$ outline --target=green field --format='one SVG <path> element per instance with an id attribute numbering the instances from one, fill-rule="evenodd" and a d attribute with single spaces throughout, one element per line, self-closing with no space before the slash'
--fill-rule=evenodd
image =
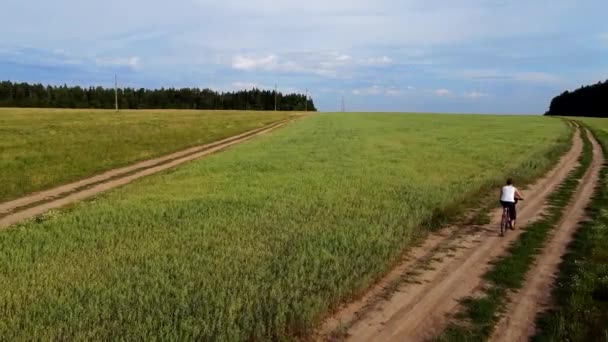
<path id="1" fill-rule="evenodd" d="M 436 225 L 438 218 L 456 213 L 489 186 L 501 183 L 516 170 L 517 180 L 537 178 L 568 147 L 570 131 L 562 121 L 538 117 L 372 114 L 318 114 L 224 152 L 165 173 L 144 179 L 62 212 L 51 213 L 43 220 L 29 222 L 0 233 L 0 336 L 7 340 L 35 339 L 176 340 L 265 340 L 307 335 L 330 309 L 363 290 L 388 270 L 415 237 Z"/>
<path id="2" fill-rule="evenodd" d="M 602 132 L 608 133 L 608 119 L 606 118 L 590 118 L 574 117 L 570 118 L 570 119 L 582 122 L 593 128 L 595 130 L 604 131 Z"/>
<path id="3" fill-rule="evenodd" d="M 214 141 L 268 124 L 287 117 L 288 113 L 258 112 L 150 110 L 116 112 L 105 110 L 27 109 L 0 108 L 0 201 L 18 197 L 22 195 L 79 179 L 104 170 L 161 155 L 195 145 Z"/>

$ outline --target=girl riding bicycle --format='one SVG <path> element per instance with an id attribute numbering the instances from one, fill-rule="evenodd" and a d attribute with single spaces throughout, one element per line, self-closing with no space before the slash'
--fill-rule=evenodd
<path id="1" fill-rule="evenodd" d="M 506 185 L 502 187 L 501 193 L 500 202 L 503 207 L 503 209 L 508 208 L 510 218 L 511 222 L 511 230 L 515 230 L 515 221 L 517 216 L 516 211 L 516 204 L 518 200 L 523 200 L 523 196 L 513 184 L 512 178 L 509 178 L 506 183 Z"/>

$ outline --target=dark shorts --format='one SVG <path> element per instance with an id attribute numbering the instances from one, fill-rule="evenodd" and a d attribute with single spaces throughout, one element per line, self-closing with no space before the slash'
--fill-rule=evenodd
<path id="1" fill-rule="evenodd" d="M 516 203 L 512 202 L 508 202 L 500 201 L 501 204 L 503 208 L 504 208 L 508 207 L 511 220 L 516 220 L 516 215 L 517 217 L 516 210 Z"/>

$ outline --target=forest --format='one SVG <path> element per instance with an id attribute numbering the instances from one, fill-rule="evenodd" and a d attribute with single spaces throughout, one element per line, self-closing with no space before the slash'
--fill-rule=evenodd
<path id="1" fill-rule="evenodd" d="M 571 92 L 567 91 L 552 99 L 549 110 L 544 115 L 574 116 L 593 117 L 608 117 L 608 80 L 596 84 L 582 87 Z"/>
<path id="2" fill-rule="evenodd" d="M 218 92 L 210 89 L 188 88 L 177 89 L 173 88 L 150 89 L 118 88 L 118 104 L 120 109 L 182 109 L 255 110 L 275 110 L 275 91 L 255 89 L 229 92 Z M 97 86 L 85 88 L 78 86 L 56 86 L 2 81 L 0 85 L 0 107 L 70 108 L 89 108 L 110 109 L 115 107 L 115 89 Z M 276 92 L 276 110 L 287 111 L 316 111 L 312 98 L 302 94 Z"/>

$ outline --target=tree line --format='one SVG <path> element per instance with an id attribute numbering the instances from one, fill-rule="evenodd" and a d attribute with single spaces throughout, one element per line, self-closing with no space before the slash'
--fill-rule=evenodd
<path id="1" fill-rule="evenodd" d="M 571 92 L 567 91 L 552 99 L 549 110 L 545 115 L 575 116 L 598 117 L 608 117 L 608 80 L 604 82 L 600 82 L 594 85 L 584 86 Z"/>
<path id="2" fill-rule="evenodd" d="M 242 110 L 275 110 L 275 91 L 255 89 L 227 92 L 218 92 L 210 89 L 188 88 L 177 89 L 173 88 L 147 89 L 122 88 L 117 90 L 119 107 L 123 109 L 205 109 Z M 93 87 L 84 88 L 79 86 L 45 86 L 41 84 L 17 83 L 3 80 L 0 84 L 0 107 L 76 108 L 88 108 L 111 109 L 115 107 L 115 93 L 113 88 Z M 293 93 L 287 94 L 276 92 L 277 109 L 283 111 L 316 111 L 313 100 L 305 95 Z"/>

